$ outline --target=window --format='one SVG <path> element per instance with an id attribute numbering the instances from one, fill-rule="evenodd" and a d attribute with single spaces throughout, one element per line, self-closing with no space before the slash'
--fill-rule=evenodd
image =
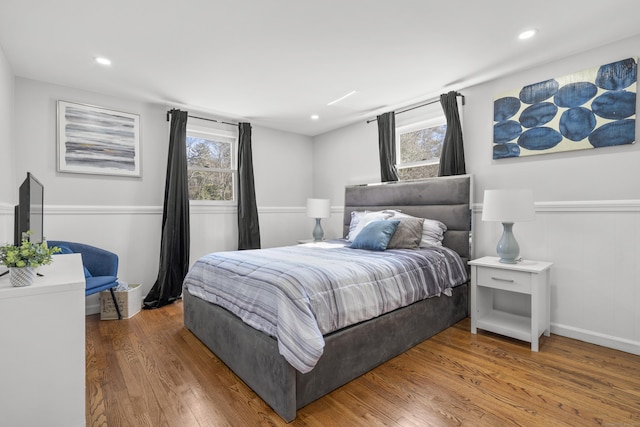
<path id="1" fill-rule="evenodd" d="M 188 186 L 189 200 L 197 200 L 227 202 L 235 202 L 237 172 L 235 150 L 237 138 L 236 133 L 219 129 L 189 126 L 186 139 Z"/>
<path id="2" fill-rule="evenodd" d="M 400 180 L 407 180 L 434 177 L 438 175 L 440 157 L 447 125 L 444 117 L 440 117 L 435 119 L 397 128 L 396 133 L 397 146 L 399 163 L 397 164 L 399 177 Z"/>

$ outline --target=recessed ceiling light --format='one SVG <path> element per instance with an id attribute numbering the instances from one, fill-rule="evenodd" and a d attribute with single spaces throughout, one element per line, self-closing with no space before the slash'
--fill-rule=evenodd
<path id="1" fill-rule="evenodd" d="M 534 36 L 537 32 L 537 30 L 533 29 L 522 32 L 518 37 L 521 41 L 522 40 L 528 39 Z"/>
<path id="2" fill-rule="evenodd" d="M 355 89 L 347 94 L 335 100 L 328 103 L 327 105 L 330 106 L 339 102 L 356 93 Z"/>
<path id="3" fill-rule="evenodd" d="M 95 61 L 99 64 L 107 66 L 111 65 L 111 60 L 107 59 L 109 58 L 101 57 L 97 57 L 96 56 Z"/>
<path id="4" fill-rule="evenodd" d="M 309 117 L 313 120 L 317 120 L 319 119 L 319 115 L 315 114 L 314 114 Z"/>

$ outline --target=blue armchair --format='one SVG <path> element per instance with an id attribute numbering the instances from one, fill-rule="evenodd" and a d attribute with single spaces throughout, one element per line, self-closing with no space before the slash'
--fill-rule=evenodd
<path id="1" fill-rule="evenodd" d="M 48 240 L 47 242 L 49 247 L 58 246 L 61 250 L 60 254 L 81 253 L 86 283 L 85 296 L 87 296 L 109 289 L 118 315 L 118 319 L 122 318 L 119 306 L 113 289 L 118 285 L 117 277 L 118 267 L 118 256 L 114 253 L 92 246 L 85 244 L 72 242 Z"/>

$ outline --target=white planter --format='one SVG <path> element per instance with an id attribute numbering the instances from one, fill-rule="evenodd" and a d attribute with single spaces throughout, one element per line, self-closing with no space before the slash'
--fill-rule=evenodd
<path id="1" fill-rule="evenodd" d="M 36 269 L 32 267 L 10 267 L 9 270 L 10 282 L 12 286 L 17 287 L 22 287 L 31 285 L 34 281 L 36 276 Z"/>

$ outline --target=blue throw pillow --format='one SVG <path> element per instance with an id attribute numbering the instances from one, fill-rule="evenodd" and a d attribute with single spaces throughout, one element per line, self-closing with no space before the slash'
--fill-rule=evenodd
<path id="1" fill-rule="evenodd" d="M 388 244 L 395 232 L 400 222 L 397 220 L 378 220 L 370 223 L 363 228 L 349 247 L 356 249 L 365 249 L 377 251 L 382 251 L 386 250 Z"/>

